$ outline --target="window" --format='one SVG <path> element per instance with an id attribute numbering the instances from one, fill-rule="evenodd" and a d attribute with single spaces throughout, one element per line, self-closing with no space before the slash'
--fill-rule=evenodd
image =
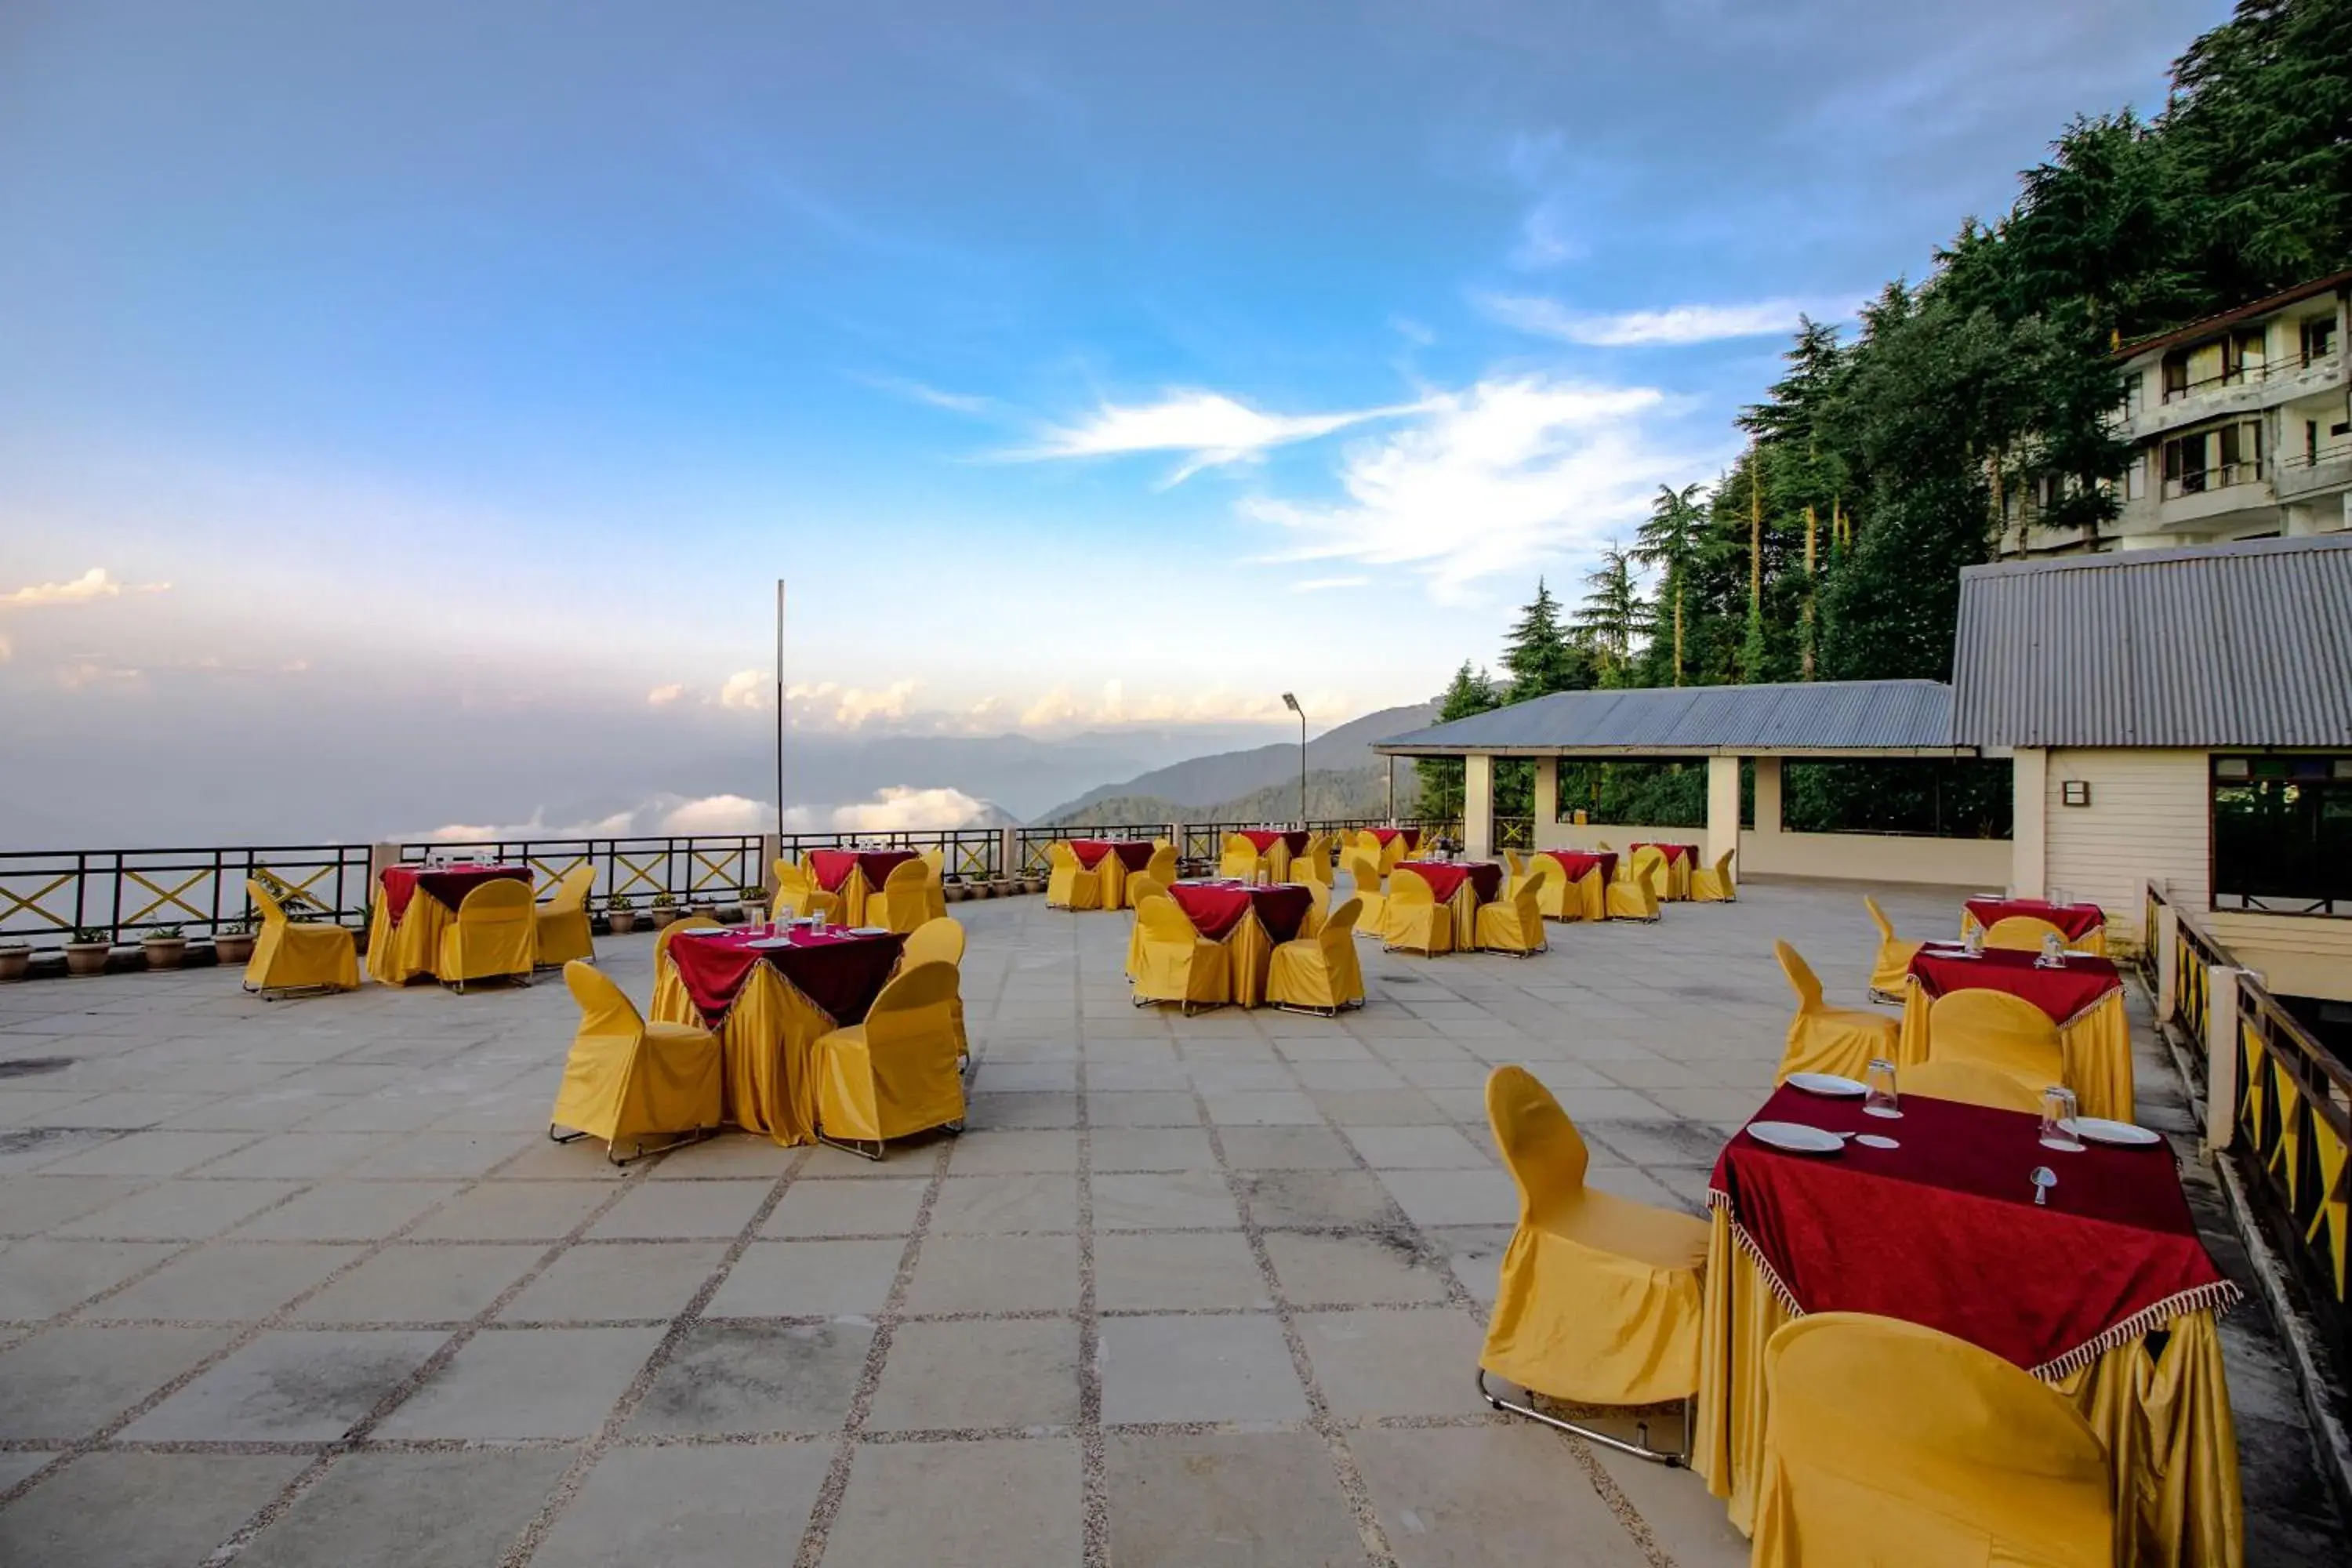
<path id="1" fill-rule="evenodd" d="M 2172 499 L 2258 479 L 2263 448 L 2261 422 L 2247 419 L 2169 438 L 2162 446 L 2163 498 Z"/>
<path id="2" fill-rule="evenodd" d="M 2306 320 L 2301 324 L 2300 343 L 2302 363 L 2306 365 L 2333 353 L 2336 345 L 2336 323 L 2335 318 L 2331 315 Z"/>
<path id="3" fill-rule="evenodd" d="M 2317 755 L 2214 756 L 2211 775 L 2212 906 L 2217 909 L 2310 915 L 2352 915 L 2352 754 Z"/>

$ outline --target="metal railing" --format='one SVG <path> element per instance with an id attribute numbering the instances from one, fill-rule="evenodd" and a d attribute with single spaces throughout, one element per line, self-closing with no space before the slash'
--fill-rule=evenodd
<path id="1" fill-rule="evenodd" d="M 742 889 L 766 886 L 772 855 L 796 861 L 809 850 L 867 847 L 942 852 L 942 875 L 958 879 L 991 879 L 998 874 L 1003 839 L 1000 830 L 984 828 L 866 833 L 804 833 L 782 836 L 740 835 L 411 843 L 400 845 L 400 859 L 410 864 L 449 853 L 529 866 L 541 894 L 582 865 L 594 868 L 591 902 L 599 906 L 617 895 L 643 904 L 663 896 L 676 902 L 731 901 Z"/>
<path id="2" fill-rule="evenodd" d="M 990 881 L 1003 875 L 1003 831 L 998 828 L 961 828 L 865 833 L 789 834 L 781 839 L 781 855 L 795 860 L 808 849 L 867 847 L 940 853 L 942 878 L 961 881 Z"/>
<path id="3" fill-rule="evenodd" d="M 1052 844 L 1076 838 L 1150 841 L 1167 837 L 1171 825 L 1165 822 L 1150 823 L 1103 823 L 1059 826 L 1051 827 L 1022 827 L 1013 831 L 1015 869 L 1010 874 L 1021 877 L 1045 876 L 1049 869 L 1048 848 Z"/>
<path id="4" fill-rule="evenodd" d="M 2352 1266 L 2352 1070 L 2284 1009 L 2194 917 L 2152 883 L 2147 887 L 2141 961 L 2149 973 L 2158 1020 L 2194 1038 L 2201 1048 L 2186 1052 L 2191 1073 L 2208 1103 L 2207 1143 L 2218 1155 L 2232 1159 L 2266 1232 L 2293 1263 L 2340 1354 L 2352 1350 L 2352 1310 L 2347 1310 L 2347 1268 Z"/>
<path id="5" fill-rule="evenodd" d="M 2192 398 L 2217 388 L 2262 384 L 2273 378 L 2302 374 L 2315 369 L 2326 374 L 2338 356 L 2335 351 L 2320 354 L 2289 353 L 2275 361 L 2242 362 L 2218 373 L 2162 389 L 2161 405 L 2168 405 Z"/>
<path id="6" fill-rule="evenodd" d="M 2241 461 L 2216 465 L 2162 479 L 2159 493 L 2161 500 L 2173 500 L 2188 495 L 2209 493 L 2224 489 L 2258 482 L 2262 478 L 2262 465 L 2258 462 Z"/>
<path id="7" fill-rule="evenodd" d="M 1492 818 L 1492 847 L 1498 852 L 1505 850 L 1533 851 L 1535 818 L 1531 816 L 1498 816 Z"/>
<path id="8" fill-rule="evenodd" d="M 364 921 L 369 897 L 370 846 L 326 845 L 109 850 L 0 852 L 0 942 L 33 943 L 68 940 L 86 930 L 117 944 L 172 925 L 189 937 L 210 938 L 230 924 L 248 924 L 254 917 L 244 883 L 249 879 L 265 880 L 294 913 L 322 919 Z"/>

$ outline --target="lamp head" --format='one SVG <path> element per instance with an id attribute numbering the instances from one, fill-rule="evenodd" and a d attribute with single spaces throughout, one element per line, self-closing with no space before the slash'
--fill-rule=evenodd
<path id="1" fill-rule="evenodd" d="M 1283 700 L 1286 709 L 1294 712 L 1303 712 L 1294 694 L 1286 691 L 1283 695 Z"/>

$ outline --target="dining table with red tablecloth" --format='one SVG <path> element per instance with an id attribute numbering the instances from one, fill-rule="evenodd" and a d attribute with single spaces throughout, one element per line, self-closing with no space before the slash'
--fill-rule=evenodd
<path id="1" fill-rule="evenodd" d="M 1401 860 L 1395 868 L 1412 871 L 1429 884 L 1434 901 L 1448 909 L 1453 921 L 1454 952 L 1468 952 L 1476 949 L 1476 912 L 1479 906 L 1501 897 L 1506 886 L 1506 868 L 1496 862 Z"/>
<path id="2" fill-rule="evenodd" d="M 1537 853 L 1558 863 L 1567 877 L 1559 906 L 1543 910 L 1549 919 L 1599 921 L 1607 918 L 1607 887 L 1615 878 L 1619 857 L 1612 851 L 1588 852 L 1572 849 L 1547 849 Z"/>
<path id="3" fill-rule="evenodd" d="M 484 883 L 500 880 L 533 881 L 533 873 L 528 865 L 458 862 L 387 866 L 382 870 L 369 931 L 367 965 L 371 976 L 379 983 L 397 985 L 419 975 L 437 975 L 442 932 L 456 921 L 457 909 L 467 895 Z"/>
<path id="4" fill-rule="evenodd" d="M 822 889 L 840 897 L 839 918 L 845 925 L 859 925 L 866 922 L 866 903 L 868 895 L 880 889 L 891 871 L 900 865 L 920 858 L 912 849 L 811 849 L 806 854 L 807 869 Z"/>
<path id="5" fill-rule="evenodd" d="M 1971 898 L 1964 901 L 1961 935 L 1965 939 L 1974 931 L 1988 930 L 2001 918 L 2024 917 L 2042 921 L 2057 928 L 2071 947 L 2104 957 L 2107 952 L 2104 909 L 2094 903 L 2074 902 L 2059 904 L 2038 899 L 1989 898 Z"/>
<path id="6" fill-rule="evenodd" d="M 1292 858 L 1305 854 L 1312 837 L 1307 830 L 1240 829 L 1235 834 L 1252 845 L 1272 879 L 1278 883 L 1288 879 Z"/>
<path id="7" fill-rule="evenodd" d="M 1366 830 L 1383 850 L 1392 842 L 1402 840 L 1405 851 L 1409 853 L 1419 850 L 1422 839 L 1421 830 L 1416 827 L 1373 827 Z"/>
<path id="8" fill-rule="evenodd" d="M 1312 889 L 1302 884 L 1253 885 L 1225 879 L 1180 880 L 1170 887 L 1170 896 L 1202 936 L 1226 947 L 1234 1002 L 1245 1008 L 1262 1005 L 1274 946 L 1299 937 L 1314 905 Z"/>
<path id="9" fill-rule="evenodd" d="M 862 1022 L 901 958 L 906 940 L 898 934 L 789 927 L 686 928 L 672 936 L 657 973 L 651 1016 L 656 1020 L 709 1028 L 721 1041 L 726 1115 L 730 1123 L 789 1145 L 813 1142 L 816 1134 L 819 1072 L 815 1045 L 828 1031 Z"/>
<path id="10" fill-rule="evenodd" d="M 2042 1147 L 2038 1115 L 1904 1093 L 1895 1120 L 1867 1114 L 1860 1099 L 1816 1095 L 1789 1084 L 1775 1091 L 1750 1122 L 1792 1122 L 1833 1133 L 1885 1134 L 1897 1146 L 1874 1149 L 1849 1140 L 1832 1153 L 1799 1153 L 1767 1144 L 1745 1128 L 1723 1147 L 1709 1180 L 1710 1246 L 1704 1280 L 1702 1350 L 1694 1464 L 1745 1534 L 1753 1525 L 1767 1414 L 1763 1349 L 1776 1329 L 1808 1312 L 1860 1312 L 1916 1322 L 1969 1342 L 2041 1378 L 2069 1399 L 2106 1444 L 2114 1468 L 2121 1564 L 2239 1564 L 2242 1532 L 2234 1435 L 2216 1321 L 2240 1297 L 2201 1243 L 2168 1144 L 2123 1148 L 2090 1142 L 2073 1153 Z M 2039 1206 L 2032 1173 L 2045 1165 L 2057 1176 Z"/>
<path id="11" fill-rule="evenodd" d="M 1643 848 L 1656 849 L 1664 857 L 1667 884 L 1664 898 L 1669 900 L 1687 900 L 1690 896 L 1692 873 L 1699 858 L 1699 846 L 1689 843 L 1643 842 L 1629 845 L 1628 863 Z"/>
<path id="12" fill-rule="evenodd" d="M 2084 1114 L 2122 1121 L 2134 1118 L 2134 1086 L 2128 1023 L 2120 973 L 2112 960 L 2093 956 L 2068 956 L 2059 967 L 2044 967 L 2038 952 L 1985 947 L 1972 955 L 1963 945 L 1925 944 L 1910 963 L 1897 1065 L 1926 1061 L 1933 1053 L 1930 1014 L 1934 999 L 1957 990 L 1983 986 L 2004 991 L 2032 1003 L 2057 1026 L 2067 1087 L 2073 1089 Z"/>
<path id="13" fill-rule="evenodd" d="M 1113 911 L 1128 907 L 1124 886 L 1129 877 L 1146 869 L 1156 847 L 1150 841 L 1097 839 L 1070 839 L 1070 847 L 1083 868 L 1098 876 L 1101 889 L 1100 908 Z"/>

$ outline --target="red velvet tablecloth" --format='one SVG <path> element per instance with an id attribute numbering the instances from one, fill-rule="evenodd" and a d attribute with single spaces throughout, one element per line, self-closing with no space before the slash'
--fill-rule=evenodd
<path id="1" fill-rule="evenodd" d="M 483 883 L 501 879 L 533 880 L 528 866 L 468 864 L 431 868 L 416 865 L 388 866 L 382 873 L 381 880 L 391 921 L 395 927 L 400 923 L 415 893 L 420 889 L 454 911 L 467 894 Z"/>
<path id="2" fill-rule="evenodd" d="M 2042 920 L 2057 927 L 2069 942 L 2078 942 L 2104 927 L 2105 916 L 2099 905 L 2082 903 L 2057 905 L 2040 900 L 1969 899 L 1963 905 L 1979 927 L 1989 929 L 2000 919 L 2017 915 Z"/>
<path id="3" fill-rule="evenodd" d="M 1740 1132 L 1722 1151 L 1710 1181 L 1709 1205 L 1727 1209 L 1737 1237 L 1793 1312 L 1860 1311 L 1915 1321 L 1959 1337 L 2045 1377 L 2058 1375 L 2189 1310 L 2229 1308 L 2239 1297 L 2200 1242 L 2168 1147 L 2116 1148 L 2093 1144 L 2072 1155 L 2041 1148 L 2037 1116 L 1912 1095 L 1902 1096 L 1899 1120 L 1866 1116 L 1860 1100 L 1817 1096 L 1784 1085 L 1753 1118 L 1892 1136 L 1901 1147 L 1879 1151 L 1850 1142 L 1834 1155 L 1787 1153 Z M 2043 1209 L 2033 1206 L 2031 1172 L 2047 1164 L 2059 1178 Z"/>
<path id="4" fill-rule="evenodd" d="M 900 864 L 919 858 L 913 850 L 859 850 L 817 849 L 807 852 L 809 868 L 824 891 L 839 891 L 853 868 L 863 868 L 868 888 L 879 889 L 892 869 Z"/>
<path id="5" fill-rule="evenodd" d="M 1302 854 L 1307 847 L 1310 835 L 1305 830 L 1240 830 L 1240 835 L 1250 842 L 1259 854 L 1264 855 L 1278 840 L 1285 843 L 1291 855 Z"/>
<path id="6" fill-rule="evenodd" d="M 2059 1025 L 2066 1024 L 2121 986 L 2116 966 L 2109 960 L 2096 956 L 2068 957 L 2060 970 L 2038 967 L 2036 952 L 1988 948 L 1972 959 L 1964 951 L 1932 945 L 1921 949 L 1908 968 L 1931 999 L 1955 990 L 1983 986 L 2006 991 L 2032 1002 Z"/>
<path id="7" fill-rule="evenodd" d="M 1088 870 L 1096 868 L 1107 854 L 1115 854 L 1128 873 L 1146 869 L 1154 847 L 1149 841 L 1085 839 L 1072 839 L 1071 847 L 1082 866 Z"/>
<path id="8" fill-rule="evenodd" d="M 1202 935 L 1213 941 L 1223 941 L 1246 912 L 1254 909 L 1270 937 L 1278 943 L 1295 939 L 1313 900 L 1309 889 L 1294 883 L 1255 888 L 1234 880 L 1181 880 L 1168 891 Z"/>
<path id="9" fill-rule="evenodd" d="M 688 994 L 707 1022 L 714 1026 L 726 1016 L 755 964 L 764 959 L 842 1027 L 861 1022 L 898 962 L 905 942 L 899 934 L 858 935 L 835 927 L 820 935 L 797 926 L 789 931 L 789 947 L 761 949 L 751 944 L 767 939 L 759 928 L 742 928 L 706 936 L 690 930 L 673 937 L 667 950 Z"/>
<path id="10" fill-rule="evenodd" d="M 1452 901 L 1466 879 L 1475 887 L 1479 902 L 1488 902 L 1500 896 L 1504 868 L 1492 862 L 1447 862 L 1406 860 L 1399 862 L 1397 868 L 1410 870 L 1422 877 L 1429 884 L 1436 902 L 1443 904 Z"/>
<path id="11" fill-rule="evenodd" d="M 1618 855 L 1609 851 L 1589 853 L 1570 850 L 1547 850 L 1539 852 L 1561 864 L 1570 882 L 1580 881 L 1585 875 L 1596 868 L 1600 869 L 1603 884 L 1614 881 Z"/>
<path id="12" fill-rule="evenodd" d="M 1402 828 L 1376 827 L 1369 830 L 1383 847 L 1395 839 L 1402 837 L 1408 851 L 1418 850 L 1421 841 L 1421 829 L 1409 827 Z"/>
<path id="13" fill-rule="evenodd" d="M 1659 849 L 1669 865 L 1696 859 L 1698 847 L 1693 844 L 1660 843 L 1635 843 L 1629 847 L 1629 853 L 1646 847 Z"/>

